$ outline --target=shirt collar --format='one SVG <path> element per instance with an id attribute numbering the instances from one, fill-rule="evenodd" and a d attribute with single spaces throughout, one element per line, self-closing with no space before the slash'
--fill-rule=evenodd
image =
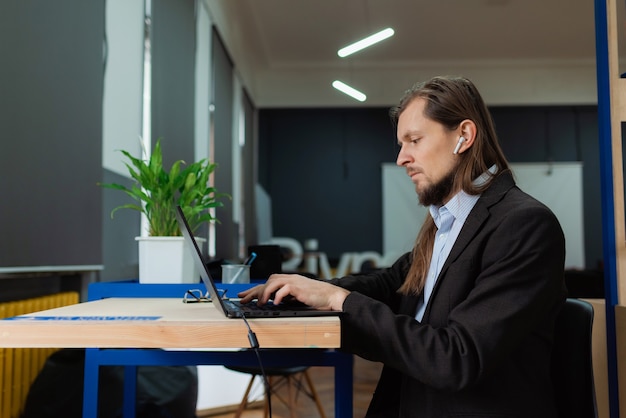
<path id="1" fill-rule="evenodd" d="M 442 209 L 444 208 L 452 214 L 456 222 L 457 220 L 464 222 L 468 215 L 480 196 L 481 195 L 468 195 L 465 191 L 461 190 L 450 199 L 446 204 L 441 206 L 437 205 L 430 205 L 429 210 L 430 214 L 435 221 L 436 225 L 439 225 L 439 219 Z M 474 186 L 481 186 L 485 184 L 491 176 L 493 176 L 498 170 L 495 164 L 473 181 Z"/>

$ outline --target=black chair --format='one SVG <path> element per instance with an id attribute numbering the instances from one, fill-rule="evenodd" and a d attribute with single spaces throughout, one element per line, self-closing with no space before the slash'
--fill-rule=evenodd
<path id="1" fill-rule="evenodd" d="M 296 405 L 298 394 L 302 393 L 311 399 L 315 403 L 321 418 L 326 418 L 321 402 L 316 392 L 311 379 L 308 373 L 308 366 L 295 366 L 292 367 L 265 368 L 264 372 L 267 378 L 272 399 L 278 399 L 287 406 L 292 418 L 296 418 Z M 239 372 L 250 374 L 251 378 L 244 394 L 241 402 L 234 416 L 235 418 L 239 418 L 248 405 L 249 401 L 248 399 L 256 377 L 262 375 L 259 367 L 253 367 L 224 366 L 228 369 Z M 286 386 L 288 395 L 286 399 L 279 394 L 278 389 Z M 268 417 L 268 399 L 265 399 L 264 408 L 264 417 Z"/>
<path id="2" fill-rule="evenodd" d="M 556 320 L 551 372 L 554 385 L 558 414 L 559 418 L 597 418 L 597 408 L 594 384 L 592 360 L 592 329 L 594 312 L 593 307 L 589 302 L 574 298 L 568 298 L 561 310 Z"/>
<path id="3" fill-rule="evenodd" d="M 573 269 L 567 269 L 564 273 L 565 284 L 570 298 L 583 298 L 594 299 L 596 298 L 603 299 L 605 294 L 604 289 L 604 274 L 602 270 L 587 269 L 583 270 Z"/>

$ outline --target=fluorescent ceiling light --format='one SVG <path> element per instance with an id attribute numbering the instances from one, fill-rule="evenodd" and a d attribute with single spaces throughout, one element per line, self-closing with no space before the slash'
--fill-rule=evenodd
<path id="1" fill-rule="evenodd" d="M 343 48 L 338 51 L 338 56 L 342 58 L 361 50 L 381 41 L 390 37 L 394 34 L 394 30 L 392 28 L 388 28 L 381 31 L 354 43 Z"/>
<path id="2" fill-rule="evenodd" d="M 349 96 L 350 96 L 357 100 L 362 102 L 366 100 L 366 95 L 359 91 L 353 88 L 338 80 L 334 80 L 332 84 L 333 87 Z"/>

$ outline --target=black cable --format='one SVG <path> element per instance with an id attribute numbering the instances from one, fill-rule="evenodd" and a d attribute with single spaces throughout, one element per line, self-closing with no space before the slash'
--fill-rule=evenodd
<path id="1" fill-rule="evenodd" d="M 266 399 L 268 404 L 268 408 L 269 418 L 273 418 L 272 417 L 271 391 L 268 378 L 266 375 L 262 362 L 260 355 L 259 348 L 259 344 L 256 335 L 252 330 L 244 314 L 241 318 L 242 318 L 245 324 L 248 329 L 248 337 L 251 347 L 254 351 L 256 355 L 264 384 L 265 392 Z"/>

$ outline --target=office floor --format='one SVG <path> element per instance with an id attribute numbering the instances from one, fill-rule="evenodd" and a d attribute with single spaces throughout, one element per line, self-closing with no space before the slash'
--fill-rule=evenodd
<path id="1" fill-rule="evenodd" d="M 364 417 L 382 367 L 379 363 L 373 363 L 355 356 L 354 373 L 353 417 Z M 312 367 L 308 370 L 322 404 L 327 418 L 334 418 L 334 376 L 332 368 L 324 367 Z M 298 409 L 295 416 L 299 418 L 320 418 L 314 402 L 303 396 L 298 399 Z M 290 414 L 286 406 L 277 401 L 272 401 L 273 418 L 289 418 Z M 244 411 L 242 418 L 263 418 L 263 408 Z M 216 415 L 198 415 L 202 417 L 221 418 L 234 418 L 234 413 Z"/>

